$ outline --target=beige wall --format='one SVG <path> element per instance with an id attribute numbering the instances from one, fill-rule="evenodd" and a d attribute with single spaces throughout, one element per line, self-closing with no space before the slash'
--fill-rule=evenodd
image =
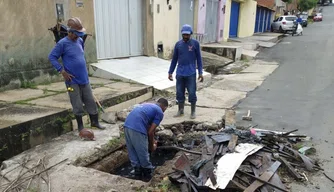
<path id="1" fill-rule="evenodd" d="M 226 0 L 225 12 L 224 25 L 223 37 L 223 41 L 227 41 L 229 37 L 230 22 L 231 8 L 231 0 Z"/>
<path id="2" fill-rule="evenodd" d="M 93 9 L 93 0 L 83 0 L 84 4 L 84 8 L 77 8 L 74 0 L 0 0 L 0 14 L 1 12 L 0 22 L 0 90 L 15 88 L 22 85 L 23 81 L 33 81 L 38 84 L 41 81 L 49 81 L 51 76 L 55 74 L 48 60 L 48 55 L 55 44 L 53 34 L 47 29 L 56 25 L 56 13 L 55 2 L 64 2 L 65 13 L 65 17 L 77 16 L 81 18 L 89 33 L 94 34 Z M 86 45 L 86 57 L 87 61 L 96 61 L 96 55 L 95 36 L 88 38 Z M 48 79 L 39 78 L 44 76 Z"/>
<path id="3" fill-rule="evenodd" d="M 257 2 L 253 0 L 245 0 L 244 2 L 240 3 L 239 21 L 238 26 L 238 37 L 245 37 L 252 36 L 254 33 L 255 24 L 256 14 Z"/>
<path id="4" fill-rule="evenodd" d="M 166 59 L 171 58 L 175 43 L 179 40 L 179 18 L 180 0 L 170 0 L 169 3 L 173 8 L 169 11 L 169 5 L 167 5 L 166 0 L 153 0 L 154 3 L 153 6 L 154 31 L 154 45 L 155 55 L 159 56 L 157 50 L 158 43 L 162 43 L 164 50 L 162 57 Z M 157 10 L 158 4 L 160 7 L 160 11 L 158 14 Z"/>
<path id="5" fill-rule="evenodd" d="M 70 18 L 71 17 L 79 17 L 83 23 L 83 24 L 86 29 L 87 34 L 91 34 L 94 36 L 88 36 L 85 43 L 85 50 L 86 58 L 88 63 L 96 62 L 97 58 L 96 51 L 95 30 L 94 13 L 94 9 L 93 0 L 81 0 L 85 6 L 81 7 L 77 7 L 76 4 L 76 0 L 70 0 L 69 11 Z"/>
<path id="6" fill-rule="evenodd" d="M 256 10 L 257 2 L 253 0 L 240 0 L 239 20 L 238 27 L 238 37 L 243 37 L 252 36 L 254 33 L 256 14 Z M 224 28 L 223 41 L 227 41 L 229 37 L 230 22 L 231 8 L 231 1 L 233 0 L 226 0 L 225 17 Z"/>

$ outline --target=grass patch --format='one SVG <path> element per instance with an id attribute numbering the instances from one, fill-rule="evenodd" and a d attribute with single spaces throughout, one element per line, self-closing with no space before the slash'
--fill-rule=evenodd
<path id="1" fill-rule="evenodd" d="M 43 96 L 31 98 L 24 100 L 22 100 L 14 102 L 14 104 L 20 104 L 31 105 L 36 105 L 34 104 L 27 103 L 29 102 L 33 100 L 34 100 L 47 97 L 57 95 L 60 93 L 63 93 L 61 92 L 55 92 L 54 94 L 46 95 L 46 93 L 44 94 L 44 89 L 43 92 L 44 96 L 43 94 Z M 49 93 L 49 90 L 48 91 Z"/>
<path id="2" fill-rule="evenodd" d="M 113 146 L 120 145 L 125 140 L 125 136 L 124 132 L 120 132 L 120 137 L 118 138 L 116 138 L 109 140 L 108 144 L 109 146 Z"/>
<path id="3" fill-rule="evenodd" d="M 21 88 L 27 89 L 31 88 L 29 89 L 37 89 L 37 84 L 35 82 L 31 81 L 21 81 Z"/>

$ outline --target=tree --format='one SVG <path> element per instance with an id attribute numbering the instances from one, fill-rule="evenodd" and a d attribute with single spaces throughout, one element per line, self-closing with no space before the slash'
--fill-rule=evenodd
<path id="1" fill-rule="evenodd" d="M 316 7 L 318 0 L 298 0 L 298 2 L 297 9 L 301 12 L 307 11 L 315 7 Z"/>

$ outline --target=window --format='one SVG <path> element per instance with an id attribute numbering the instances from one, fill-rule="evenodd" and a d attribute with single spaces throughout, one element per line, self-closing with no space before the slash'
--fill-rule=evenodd
<path id="1" fill-rule="evenodd" d="M 283 19 L 283 17 L 281 17 L 280 16 L 279 21 L 282 21 Z"/>
<path id="2" fill-rule="evenodd" d="M 285 20 L 288 21 L 293 21 L 297 19 L 296 17 L 286 17 Z"/>

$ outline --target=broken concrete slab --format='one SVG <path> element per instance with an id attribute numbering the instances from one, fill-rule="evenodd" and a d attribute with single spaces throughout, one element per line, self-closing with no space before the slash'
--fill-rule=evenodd
<path id="1" fill-rule="evenodd" d="M 211 88 L 225 90 L 238 91 L 243 92 L 247 92 L 252 91 L 262 84 L 262 81 L 248 81 L 232 80 L 224 79 L 219 81 L 218 81 L 211 85 Z"/>
<path id="2" fill-rule="evenodd" d="M 237 104 L 240 100 L 245 98 L 247 94 L 246 92 L 233 91 L 227 90 L 223 90 L 210 88 L 207 88 L 203 89 L 197 93 L 198 100 L 197 102 L 197 106 L 202 107 L 214 108 L 218 108 L 223 109 L 230 108 Z"/>
<path id="3" fill-rule="evenodd" d="M 260 45 L 258 46 L 266 48 L 270 48 L 276 45 L 278 43 L 268 42 L 262 42 L 258 44 Z"/>
<path id="4" fill-rule="evenodd" d="M 251 65 L 247 68 L 242 71 L 242 72 L 249 73 L 257 73 L 270 74 L 275 71 L 275 69 L 279 66 L 275 65 L 271 65 L 259 64 L 253 64 Z"/>
<path id="5" fill-rule="evenodd" d="M 219 56 L 215 54 L 203 51 L 202 52 L 203 64 L 203 68 L 208 72 L 214 74 L 216 74 L 218 71 L 218 69 L 230 64 L 233 63 L 233 60 L 220 56 Z"/>
<path id="6" fill-rule="evenodd" d="M 251 60 L 256 57 L 259 52 L 257 51 L 243 49 L 242 52 L 242 59 Z"/>
<path id="7" fill-rule="evenodd" d="M 191 121 L 194 122 L 207 122 L 216 123 L 217 121 L 221 121 L 225 113 L 225 109 L 214 109 L 198 107 L 196 109 L 196 119 L 190 119 L 190 113 L 191 111 L 190 106 L 185 106 L 185 112 L 184 116 L 175 118 L 174 116 L 177 112 L 178 108 L 178 106 L 174 106 L 170 108 L 169 108 L 165 111 L 164 118 L 160 125 L 164 126 L 178 124 Z"/>
<path id="8" fill-rule="evenodd" d="M 57 138 L 46 144 L 37 146 L 14 157 L 2 163 L 6 168 L 0 172 L 4 174 L 8 172 L 18 165 L 17 162 L 19 162 L 26 157 L 30 155 L 30 162 L 25 166 L 31 167 L 41 158 L 46 155 L 45 159 L 46 167 L 53 165 L 63 160 L 68 159 L 65 163 L 61 164 L 48 172 L 52 179 L 52 183 L 58 183 L 51 186 L 52 191 L 61 191 L 75 189 L 75 191 L 104 191 L 113 189 L 117 191 L 134 191 L 134 188 L 147 185 L 145 182 L 127 179 L 126 178 L 101 172 L 96 170 L 73 165 L 74 162 L 79 159 L 85 159 L 90 155 L 102 156 L 113 148 L 118 147 L 117 143 L 113 146 L 111 145 L 112 141 L 120 136 L 118 125 L 111 125 L 113 126 L 108 126 L 106 130 L 93 130 L 97 139 L 96 141 L 83 141 L 77 136 L 77 132 L 72 132 Z M 17 174 L 14 170 L 6 175 L 9 179 L 14 180 Z M 47 185 L 43 185 L 40 187 L 44 187 Z M 20 172 L 20 169 L 15 170 Z"/>
<path id="9" fill-rule="evenodd" d="M 19 89 L 15 90 L 11 90 L 3 92 L 1 92 L 0 97 L 0 101 L 10 102 L 14 102 L 26 100 L 42 97 L 54 94 L 55 93 L 47 92 L 42 91 L 44 90 L 32 89 Z"/>
<path id="10" fill-rule="evenodd" d="M 242 51 L 242 46 L 228 46 L 217 43 L 213 44 L 202 45 L 201 48 L 204 51 L 219 55 L 220 56 L 228 58 L 234 61 L 239 60 L 240 60 Z"/>
<path id="11" fill-rule="evenodd" d="M 48 85 L 40 85 L 36 87 L 41 90 L 58 91 L 56 92 L 63 91 L 67 91 L 66 86 L 64 82 L 55 82 L 57 83 L 52 83 Z"/>

